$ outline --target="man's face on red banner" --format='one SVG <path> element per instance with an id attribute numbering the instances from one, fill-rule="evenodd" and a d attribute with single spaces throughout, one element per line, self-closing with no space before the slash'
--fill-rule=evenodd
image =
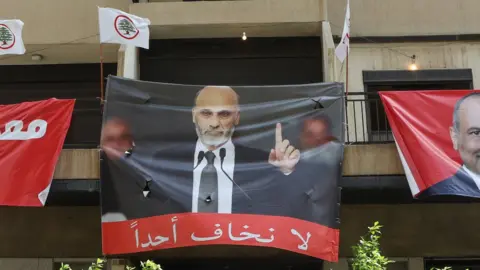
<path id="1" fill-rule="evenodd" d="M 458 102 L 454 112 L 454 116 L 453 125 L 450 129 L 450 133 L 453 143 L 454 149 L 458 151 L 461 158 L 467 168 L 476 174 L 480 174 L 480 95 L 475 95 Z"/>
<path id="2" fill-rule="evenodd" d="M 451 195 L 480 198 L 480 90 L 437 90 L 435 91 L 404 91 L 384 92 L 380 94 L 393 132 L 403 167 L 413 195 L 421 198 L 440 195 Z"/>

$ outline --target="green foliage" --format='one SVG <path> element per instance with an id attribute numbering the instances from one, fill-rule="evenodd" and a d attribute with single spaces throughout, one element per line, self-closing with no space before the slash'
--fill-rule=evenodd
<path id="1" fill-rule="evenodd" d="M 70 264 L 63 264 L 62 262 L 60 269 L 58 270 L 72 270 L 72 268 L 68 265 Z"/>
<path id="2" fill-rule="evenodd" d="M 119 24 L 119 30 L 125 31 L 127 35 L 131 33 L 129 32 L 134 32 L 136 31 L 133 25 L 126 19 L 122 19 Z"/>
<path id="3" fill-rule="evenodd" d="M 98 258 L 96 262 L 91 265 L 88 270 L 102 270 L 104 266 L 104 263 L 107 261 L 99 258 Z"/>
<path id="4" fill-rule="evenodd" d="M 142 270 L 162 270 L 159 264 L 154 263 L 153 261 L 147 260 L 147 262 L 141 262 L 141 264 Z"/>
<path id="5" fill-rule="evenodd" d="M 162 270 L 161 266 L 150 260 L 145 261 L 147 262 L 141 262 L 141 270 Z M 127 266 L 126 270 L 133 270 L 137 269 L 135 267 L 131 267 Z"/>
<path id="6" fill-rule="evenodd" d="M 3 26 L 4 27 L 0 27 L 0 41 L 4 42 L 3 43 L 3 45 L 5 45 L 7 41 L 11 41 L 13 40 L 13 36 L 7 28 Z"/>
<path id="7" fill-rule="evenodd" d="M 94 261 L 91 266 L 87 269 L 90 270 L 103 270 L 104 264 L 106 261 L 106 260 L 98 258 L 95 263 Z M 73 270 L 70 266 L 69 264 L 63 264 L 62 262 L 60 269 L 58 270 Z"/>
<path id="8" fill-rule="evenodd" d="M 379 241 L 381 236 L 381 229 L 382 227 L 377 220 L 372 227 L 368 227 L 369 232 L 366 236 L 362 236 L 358 244 L 352 247 L 353 251 L 354 257 L 352 261 L 352 270 L 387 270 L 387 265 L 394 262 L 381 254 Z"/>
<path id="9" fill-rule="evenodd" d="M 147 262 L 141 262 L 141 269 L 138 270 L 162 270 L 161 265 L 157 264 L 150 260 L 145 261 Z M 98 258 L 88 269 L 89 270 L 102 270 L 104 269 L 104 265 L 106 261 L 107 260 Z M 62 262 L 60 269 L 58 270 L 74 270 L 67 264 L 63 264 Z M 136 268 L 127 266 L 126 269 L 129 270 L 136 270 Z"/>
<path id="10" fill-rule="evenodd" d="M 433 267 L 429 270 L 452 270 L 452 268 L 451 267 L 447 267 L 441 268 Z"/>

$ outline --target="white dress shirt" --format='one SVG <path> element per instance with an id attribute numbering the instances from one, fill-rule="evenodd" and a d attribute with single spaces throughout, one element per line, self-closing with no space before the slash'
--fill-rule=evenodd
<path id="1" fill-rule="evenodd" d="M 463 171 L 464 169 L 476 184 L 479 189 L 480 189 L 480 175 L 477 174 L 468 169 L 464 164 L 463 167 Z"/>
<path id="2" fill-rule="evenodd" d="M 231 213 L 232 205 L 232 201 L 233 183 L 224 173 L 221 168 L 220 148 L 226 148 L 226 155 L 223 164 L 224 171 L 233 179 L 235 159 L 235 147 L 231 140 L 229 141 L 219 148 L 211 152 L 215 153 L 214 165 L 217 171 L 218 187 L 218 213 Z M 198 138 L 196 145 L 195 154 L 193 158 L 193 167 L 197 166 L 193 172 L 193 181 L 192 204 L 192 212 L 198 212 L 198 200 L 201 176 L 202 171 L 207 164 L 206 158 L 203 159 L 197 167 L 198 158 L 197 158 L 200 151 L 208 152 L 209 151 L 202 142 Z"/>

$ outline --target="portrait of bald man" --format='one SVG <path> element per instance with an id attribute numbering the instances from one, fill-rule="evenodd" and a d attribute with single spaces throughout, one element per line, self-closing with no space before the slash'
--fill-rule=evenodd
<path id="1" fill-rule="evenodd" d="M 459 154 L 463 163 L 457 172 L 452 176 L 432 186 L 423 192 L 421 196 L 444 195 L 454 195 L 480 197 L 480 92 L 474 92 L 459 99 L 456 103 L 454 108 L 452 125 L 450 128 L 450 136 L 452 141 L 453 147 Z"/>
<path id="2" fill-rule="evenodd" d="M 192 123 L 198 139 L 191 142 L 171 143 L 164 145 L 152 157 L 152 173 L 148 177 L 152 179 L 144 189 L 131 190 L 127 192 L 136 192 L 137 202 L 130 199 L 127 212 L 120 210 L 128 219 L 156 215 L 187 212 L 238 213 L 276 215 L 283 215 L 290 212 L 292 217 L 301 206 L 311 199 L 308 195 L 318 180 L 314 164 L 300 161 L 301 153 L 288 139 L 283 137 L 281 123 L 275 125 L 275 134 L 271 139 L 274 147 L 267 152 L 235 143 L 232 139 L 235 129 L 241 122 L 240 97 L 230 86 L 206 86 L 196 94 L 192 111 Z M 102 148 L 110 159 L 121 157 L 133 145 L 134 140 L 126 124 L 119 120 L 112 120 L 104 125 L 102 133 Z M 138 202 L 149 207 L 134 206 Z M 142 191 L 146 198 L 141 198 Z M 304 219 L 306 213 L 301 213 Z"/>

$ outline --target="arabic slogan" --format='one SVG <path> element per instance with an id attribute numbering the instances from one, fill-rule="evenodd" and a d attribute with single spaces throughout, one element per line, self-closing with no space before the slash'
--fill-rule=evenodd
<path id="1" fill-rule="evenodd" d="M 46 121 L 41 119 L 36 119 L 29 123 L 27 131 L 22 131 L 24 123 L 20 120 L 13 120 L 6 123 L 4 132 L 0 131 L 0 140 L 26 140 L 42 138 L 45 134 L 47 130 L 47 125 L 48 125 Z"/>
<path id="2" fill-rule="evenodd" d="M 273 247 L 300 253 L 314 257 L 336 261 L 338 257 L 338 251 L 339 231 L 315 223 L 287 217 L 273 216 L 266 216 L 239 214 L 182 213 L 173 215 L 166 215 L 119 222 L 102 223 L 102 229 L 104 236 L 104 254 L 132 253 L 178 247 L 205 245 L 240 245 Z M 124 236 L 123 245 L 118 245 L 118 235 Z"/>

